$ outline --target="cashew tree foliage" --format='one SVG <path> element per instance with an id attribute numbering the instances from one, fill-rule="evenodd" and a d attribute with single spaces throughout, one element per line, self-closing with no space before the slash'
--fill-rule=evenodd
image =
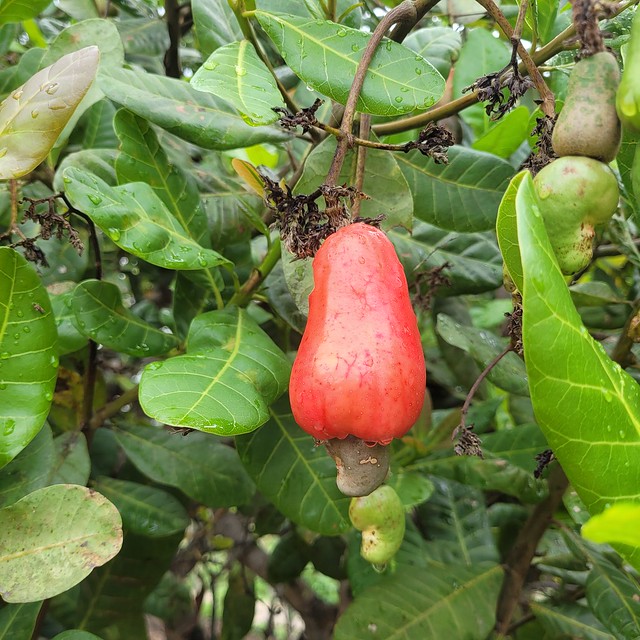
<path id="1" fill-rule="evenodd" d="M 640 638 L 640 16 L 635 1 L 502 0 L 186 0 L 0 0 L 0 638 L 65 640 L 222 639 L 535 640 Z"/>

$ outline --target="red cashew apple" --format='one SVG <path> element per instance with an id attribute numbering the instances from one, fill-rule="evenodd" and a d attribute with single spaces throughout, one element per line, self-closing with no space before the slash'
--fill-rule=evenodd
<path id="1" fill-rule="evenodd" d="M 343 439 L 352 436 L 367 443 L 384 445 L 404 435 L 416 421 L 422 408 L 425 392 L 426 374 L 424 357 L 416 318 L 410 301 L 406 278 L 392 243 L 382 231 L 362 223 L 355 223 L 340 229 L 325 241 L 313 260 L 314 288 L 310 296 L 308 321 L 292 371 L 289 393 L 294 417 L 303 430 L 320 440 Z M 379 455 L 369 456 L 373 463 L 363 453 L 360 465 L 377 464 Z"/>

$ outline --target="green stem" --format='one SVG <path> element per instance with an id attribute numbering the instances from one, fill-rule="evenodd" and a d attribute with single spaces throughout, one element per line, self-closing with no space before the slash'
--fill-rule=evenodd
<path id="1" fill-rule="evenodd" d="M 277 264 L 281 256 L 281 242 L 279 236 L 271 244 L 264 259 L 258 267 L 254 268 L 251 274 L 247 280 L 228 302 L 227 306 L 233 306 L 244 307 L 250 302 L 255 291 Z"/>

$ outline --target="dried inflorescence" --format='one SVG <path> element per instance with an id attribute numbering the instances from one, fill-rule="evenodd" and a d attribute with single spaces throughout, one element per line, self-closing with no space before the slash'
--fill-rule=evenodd
<path id="1" fill-rule="evenodd" d="M 261 172 L 264 185 L 264 201 L 266 206 L 273 211 L 276 219 L 275 225 L 280 231 L 280 236 L 285 247 L 298 258 L 313 257 L 324 240 L 338 229 L 352 222 L 365 222 L 374 226 L 378 226 L 383 217 L 351 220 L 350 210 L 356 200 L 368 197 L 353 187 L 321 185 L 315 192 L 309 195 L 293 195 L 289 187 L 281 184 Z M 324 210 L 320 210 L 316 200 L 321 196 L 325 198 L 326 206 Z"/>
<path id="2" fill-rule="evenodd" d="M 291 131 L 299 126 L 302 128 L 303 133 L 307 133 L 318 123 L 315 114 L 324 101 L 318 98 L 314 102 L 311 106 L 302 109 L 294 114 L 284 108 L 278 107 L 274 107 L 271 109 L 279 115 L 279 124 L 284 128 Z"/>
<path id="3" fill-rule="evenodd" d="M 444 262 L 442 265 L 425 270 L 418 273 L 415 278 L 415 292 L 413 296 L 413 301 L 415 305 L 425 311 L 430 309 L 433 298 L 437 290 L 442 287 L 451 287 L 452 281 L 446 271 L 450 269 L 452 265 L 448 262 Z"/>
<path id="4" fill-rule="evenodd" d="M 424 155 L 430 157 L 438 164 L 448 164 L 448 159 L 447 152 L 449 147 L 455 144 L 455 140 L 453 134 L 446 128 L 431 122 L 420 133 L 417 141 L 411 141 L 407 143 L 404 148 L 405 153 L 415 149 Z"/>
<path id="5" fill-rule="evenodd" d="M 53 237 L 62 239 L 66 233 L 71 244 L 80 255 L 85 248 L 78 233 L 64 216 L 57 213 L 55 207 L 55 201 L 60 195 L 55 195 L 40 199 L 24 197 L 21 203 L 30 203 L 25 211 L 22 223 L 30 219 L 39 224 L 40 230 L 33 238 L 26 237 L 15 225 L 11 227 L 22 239 L 9 245 L 13 248 L 22 247 L 25 259 L 43 267 L 49 266 L 45 253 L 36 243 L 39 239 L 47 240 Z M 46 211 L 38 210 L 38 205 L 47 204 Z M 4 235 L 10 235 L 10 231 Z"/>
<path id="6" fill-rule="evenodd" d="M 534 476 L 537 480 L 541 477 L 544 470 L 554 459 L 555 461 L 555 455 L 551 449 L 548 449 L 534 456 L 537 463 L 536 469 L 534 471 Z"/>
<path id="7" fill-rule="evenodd" d="M 473 425 L 464 426 L 460 425 L 456 430 L 458 437 L 458 441 L 454 447 L 454 453 L 459 456 L 475 456 L 484 459 L 484 455 L 481 446 L 482 441 L 473 431 Z"/>
<path id="8" fill-rule="evenodd" d="M 526 92 L 530 88 L 534 86 L 531 79 L 521 75 L 517 63 L 517 59 L 514 54 L 510 63 L 504 68 L 499 71 L 482 76 L 471 85 L 463 89 L 463 92 L 476 91 L 479 102 L 487 102 L 484 109 L 493 121 L 501 118 L 514 107 L 517 102 Z"/>
<path id="9" fill-rule="evenodd" d="M 532 152 L 522 164 L 520 168 L 529 170 L 534 177 L 541 170 L 547 165 L 554 160 L 557 156 L 553 149 L 552 142 L 552 136 L 555 123 L 556 117 L 543 116 L 536 119 L 536 125 L 532 131 L 531 136 L 538 136 Z"/>

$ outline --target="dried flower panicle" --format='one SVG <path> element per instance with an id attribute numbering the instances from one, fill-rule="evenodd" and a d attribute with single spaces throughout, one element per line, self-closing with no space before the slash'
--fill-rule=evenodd
<path id="1" fill-rule="evenodd" d="M 417 141 L 411 141 L 407 143 L 404 148 L 405 153 L 416 148 L 422 154 L 432 158 L 436 164 L 448 164 L 448 159 L 447 152 L 449 147 L 455 144 L 455 140 L 453 134 L 446 128 L 435 123 L 431 122 L 420 132 Z"/>

